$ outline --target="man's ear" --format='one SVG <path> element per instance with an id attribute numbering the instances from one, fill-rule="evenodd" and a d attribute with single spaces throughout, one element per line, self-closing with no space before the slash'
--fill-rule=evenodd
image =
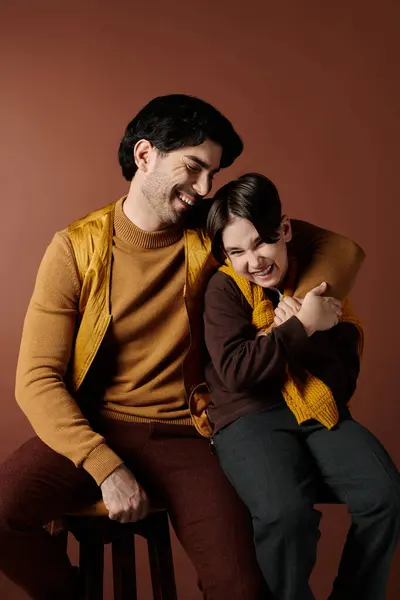
<path id="1" fill-rule="evenodd" d="M 145 139 L 140 139 L 135 145 L 133 153 L 135 162 L 139 171 L 147 172 L 149 167 L 149 163 L 151 155 L 153 149 L 153 145 L 149 141 Z"/>
<path id="2" fill-rule="evenodd" d="M 283 214 L 281 222 L 281 228 L 283 239 L 286 243 L 290 242 L 292 238 L 292 231 L 291 222 L 288 216 Z"/>

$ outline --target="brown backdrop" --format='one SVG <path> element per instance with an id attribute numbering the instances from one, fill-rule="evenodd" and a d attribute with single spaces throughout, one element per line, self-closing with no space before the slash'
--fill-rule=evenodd
<path id="1" fill-rule="evenodd" d="M 124 2 L 120 0 L 84 2 L 2 0 L 0 9 L 1 115 L 0 157 L 1 173 L 1 379 L 0 460 L 30 435 L 31 429 L 13 401 L 14 372 L 23 318 L 41 256 L 54 230 L 64 227 L 69 221 L 122 195 L 127 190 L 117 165 L 116 150 L 126 123 L 154 95 L 176 92 L 195 94 L 215 104 L 232 119 L 245 141 L 245 154 L 229 171 L 218 176 L 216 186 L 249 169 L 265 172 L 278 184 L 288 213 L 353 236 L 366 250 L 368 257 L 353 295 L 367 330 L 367 347 L 354 412 L 385 444 L 400 465 L 397 343 L 400 333 L 397 305 L 400 290 L 397 273 L 399 258 L 398 150 L 399 144 L 399 5 L 395 0 L 281 1 L 252 0 L 233 2 L 228 0 Z M 317 570 L 312 580 L 318 599 L 327 597 L 348 523 L 344 507 L 327 508 Z M 199 599 L 192 568 L 176 543 L 175 553 L 180 599 Z M 0 596 L 5 600 L 24 600 L 25 595 L 0 576 Z M 400 590 L 399 558 L 393 568 L 388 599 L 397 600 Z M 140 582 L 143 600 L 149 600 L 147 563 L 141 550 L 143 576 Z M 107 574 L 108 599 L 112 598 Z"/>

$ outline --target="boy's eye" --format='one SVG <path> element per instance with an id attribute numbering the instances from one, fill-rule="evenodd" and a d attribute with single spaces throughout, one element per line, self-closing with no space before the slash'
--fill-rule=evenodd
<path id="1" fill-rule="evenodd" d="M 242 252 L 241 250 L 233 250 L 235 251 L 231 251 L 229 254 L 232 256 L 237 256 L 243 253 Z"/>
<path id="2" fill-rule="evenodd" d="M 264 245 L 265 243 L 264 241 L 260 239 L 256 244 L 256 248 L 257 247 Z"/>
<path id="3" fill-rule="evenodd" d="M 200 171 L 200 167 L 196 165 L 192 165 L 188 163 L 187 162 L 186 166 L 189 171 L 198 173 Z"/>

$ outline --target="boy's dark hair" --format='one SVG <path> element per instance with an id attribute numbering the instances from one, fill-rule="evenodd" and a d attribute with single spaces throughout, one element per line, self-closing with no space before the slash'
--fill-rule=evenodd
<path id="1" fill-rule="evenodd" d="M 150 101 L 136 116 L 128 125 L 119 148 L 119 160 L 125 180 L 131 181 L 137 169 L 133 154 L 135 144 L 142 139 L 148 140 L 160 152 L 167 153 L 188 146 L 198 146 L 208 138 L 222 147 L 221 168 L 229 167 L 243 150 L 242 142 L 229 120 L 220 113 L 216 108 L 196 97 L 178 94 L 156 97 Z"/>
<path id="2" fill-rule="evenodd" d="M 220 188 L 215 195 L 214 200 L 208 215 L 206 229 L 212 244 L 212 252 L 217 261 L 222 264 L 225 260 L 225 253 L 222 241 L 222 233 L 225 227 L 236 217 L 247 219 L 254 225 L 262 240 L 268 243 L 276 243 L 280 237 L 280 229 L 282 214 L 281 202 L 278 191 L 273 182 L 263 175 L 255 173 L 248 173 Z"/>

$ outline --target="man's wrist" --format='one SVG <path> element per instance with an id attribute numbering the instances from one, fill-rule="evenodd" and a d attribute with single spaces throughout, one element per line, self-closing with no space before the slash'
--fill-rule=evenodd
<path id="1" fill-rule="evenodd" d="M 82 464 L 82 466 L 95 480 L 99 487 L 105 479 L 118 467 L 123 464 L 123 460 L 104 443 L 102 443 L 94 449 L 87 457 Z"/>

